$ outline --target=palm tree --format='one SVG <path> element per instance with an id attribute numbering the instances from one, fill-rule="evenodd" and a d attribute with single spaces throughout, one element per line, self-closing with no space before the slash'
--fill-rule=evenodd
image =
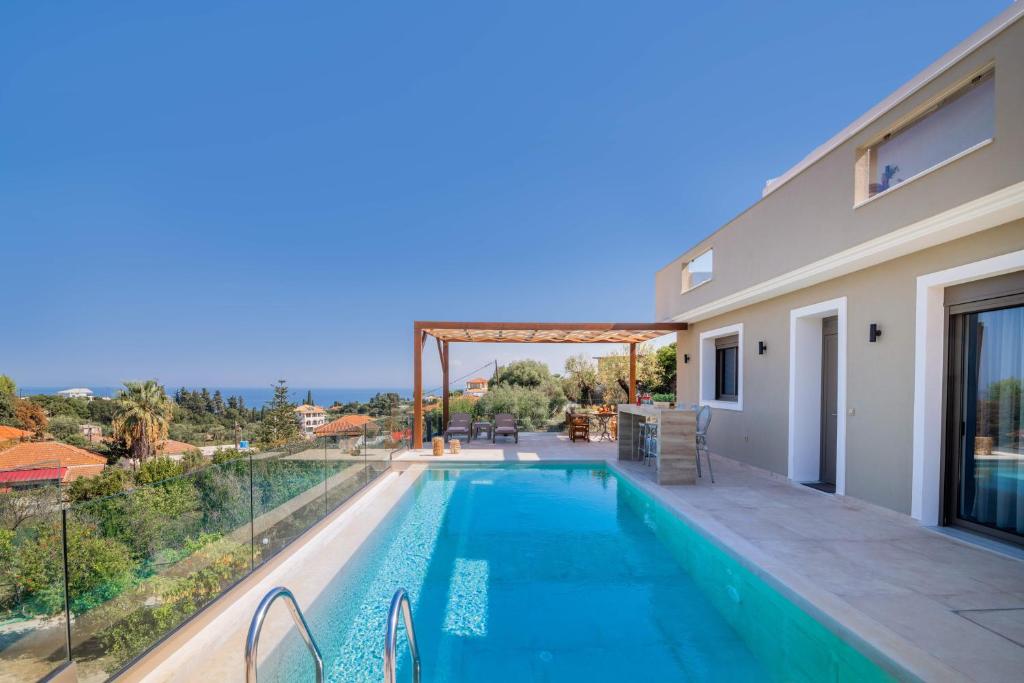
<path id="1" fill-rule="evenodd" d="M 140 463 L 153 454 L 156 445 L 168 438 L 168 427 L 172 414 L 172 402 L 167 396 L 163 387 L 153 380 L 142 382 L 125 382 L 125 389 L 119 392 L 117 410 L 112 423 L 114 435 L 123 439 L 130 450 L 131 457 Z"/>

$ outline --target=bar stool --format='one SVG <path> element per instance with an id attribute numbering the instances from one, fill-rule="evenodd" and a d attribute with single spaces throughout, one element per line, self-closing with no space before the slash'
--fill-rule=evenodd
<path id="1" fill-rule="evenodd" d="M 658 453 L 658 426 L 657 422 L 649 422 L 644 424 L 646 426 L 642 451 L 644 464 L 647 465 L 649 458 L 657 461 Z"/>
<path id="2" fill-rule="evenodd" d="M 648 425 L 646 418 L 641 422 L 638 418 L 634 418 L 632 425 L 631 453 L 632 459 L 638 461 L 643 460 L 646 441 L 646 436 Z"/>
<path id="3" fill-rule="evenodd" d="M 620 437 L 628 439 L 629 447 L 630 459 L 635 461 L 641 458 L 640 452 L 643 444 L 642 438 L 637 438 L 638 433 L 642 434 L 644 423 L 639 421 L 638 415 L 630 415 L 628 420 L 625 424 L 628 428 L 628 432 L 625 431 L 620 433 Z"/>

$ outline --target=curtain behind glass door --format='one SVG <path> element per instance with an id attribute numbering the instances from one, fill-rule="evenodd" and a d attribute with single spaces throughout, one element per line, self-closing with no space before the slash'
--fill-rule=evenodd
<path id="1" fill-rule="evenodd" d="M 958 516 L 962 519 L 1013 534 L 1024 535 L 1024 447 L 1022 389 L 1024 382 L 1024 306 L 966 314 L 964 328 L 962 405 L 964 424 L 964 435 L 959 466 Z"/>

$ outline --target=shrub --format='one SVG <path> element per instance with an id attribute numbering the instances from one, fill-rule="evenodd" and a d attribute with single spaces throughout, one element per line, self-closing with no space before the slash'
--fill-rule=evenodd
<path id="1" fill-rule="evenodd" d="M 521 428 L 526 431 L 533 431 L 543 428 L 552 413 L 549 395 L 539 388 L 530 388 L 521 386 L 497 385 L 489 390 L 480 400 L 477 405 L 481 414 L 493 416 L 498 413 L 511 413 L 518 418 Z"/>
<path id="2" fill-rule="evenodd" d="M 159 638 L 214 599 L 225 589 L 244 575 L 250 568 L 251 550 L 248 544 L 240 544 L 224 539 L 217 541 L 214 536 L 204 535 L 186 542 L 186 550 L 191 556 L 189 561 L 203 568 L 183 577 L 154 577 L 146 581 L 146 593 L 154 597 L 144 603 L 134 602 L 132 611 L 99 634 L 99 639 L 106 654 L 112 658 L 114 667 L 126 663 L 143 651 Z"/>
<path id="3" fill-rule="evenodd" d="M 96 477 L 84 477 L 74 480 L 68 488 L 68 499 L 73 502 L 79 502 L 114 495 L 127 490 L 132 487 L 132 478 L 130 473 L 119 467 L 107 467 Z"/>
<path id="4" fill-rule="evenodd" d="M 69 579 L 68 594 L 73 611 L 85 611 L 116 596 L 133 583 L 135 566 L 127 547 L 116 541 L 99 535 L 95 526 L 69 520 L 67 526 L 68 574 Z M 42 614 L 55 614 L 64 609 L 64 590 L 61 527 L 59 523 L 45 523 L 33 527 L 31 537 L 17 546 L 11 562 L 0 568 L 6 579 L 25 596 L 26 611 Z"/>
<path id="5" fill-rule="evenodd" d="M 74 437 L 81 437 L 80 425 L 83 421 L 78 416 L 63 414 L 52 417 L 49 421 L 47 430 L 53 438 L 65 442 Z"/>
<path id="6" fill-rule="evenodd" d="M 185 469 L 183 464 L 165 456 L 150 459 L 142 464 L 136 478 L 137 484 L 144 484 L 157 482 L 179 476 L 184 473 Z"/>

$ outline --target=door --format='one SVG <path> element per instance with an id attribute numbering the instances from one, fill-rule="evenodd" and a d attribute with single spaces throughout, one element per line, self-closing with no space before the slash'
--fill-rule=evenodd
<path id="1" fill-rule="evenodd" d="M 832 316 L 822 319 L 822 370 L 821 407 L 820 482 L 834 486 L 836 481 L 837 417 L 838 375 L 838 316 Z"/>
<path id="2" fill-rule="evenodd" d="M 1018 543 L 1024 542 L 1024 404 L 1022 397 L 1024 375 L 1024 296 L 1014 296 L 950 307 L 950 365 L 948 399 L 950 407 L 947 429 L 948 456 L 946 470 L 948 498 L 943 516 L 946 523 L 964 526 Z"/>

